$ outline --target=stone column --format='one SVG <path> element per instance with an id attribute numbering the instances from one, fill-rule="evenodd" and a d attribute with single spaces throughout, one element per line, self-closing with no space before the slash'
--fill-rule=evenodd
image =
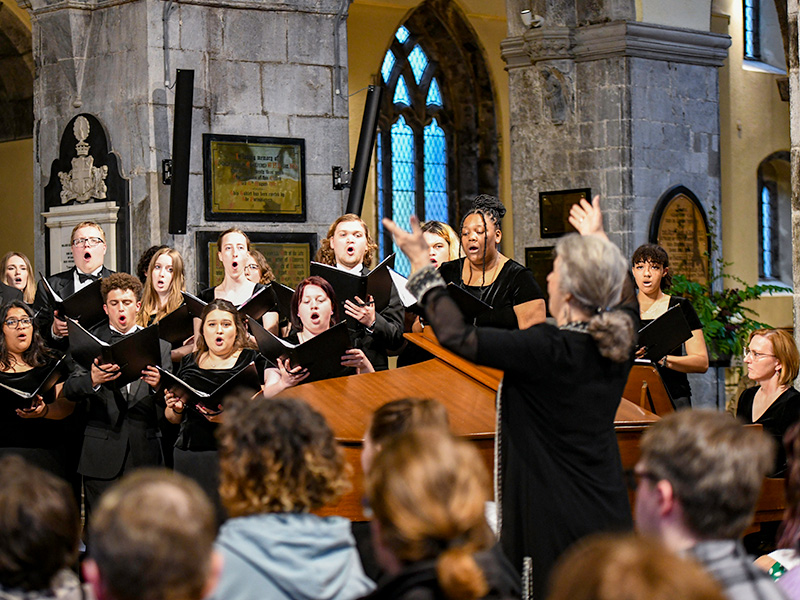
<path id="1" fill-rule="evenodd" d="M 800 247 L 800 59 L 798 55 L 800 48 L 798 41 L 798 0 L 788 0 L 788 58 L 787 62 L 790 91 L 790 124 L 792 196 L 791 200 L 792 210 L 793 266 L 793 282 L 794 332 L 795 338 L 800 345 L 800 329 L 797 325 L 800 321 L 800 255 L 798 251 Z"/>
<path id="2" fill-rule="evenodd" d="M 141 0 L 87 0 L 77 3 L 70 0 L 18 0 L 32 16 L 34 59 L 37 66 L 34 87 L 35 202 L 37 214 L 42 212 L 42 195 L 64 126 L 77 113 L 92 113 L 105 125 L 112 149 L 119 154 L 123 175 L 131 180 L 130 210 L 132 262 L 151 244 L 166 243 L 179 248 L 186 262 L 187 284 L 195 289 L 195 233 L 199 230 L 223 230 L 239 222 L 205 223 L 203 207 L 202 133 L 304 138 L 306 147 L 307 222 L 291 224 L 263 223 L 247 224 L 247 230 L 323 233 L 331 221 L 341 213 L 347 193 L 331 190 L 331 165 L 349 166 L 346 72 L 346 0 L 227 0 L 199 0 L 190 4 Z M 166 79 L 173 83 L 176 68 L 195 70 L 188 234 L 174 237 L 167 234 L 169 188 L 161 184 L 161 161 L 171 155 L 174 90 L 164 84 Z M 43 268 L 45 226 L 42 218 L 36 224 L 37 267 Z"/>

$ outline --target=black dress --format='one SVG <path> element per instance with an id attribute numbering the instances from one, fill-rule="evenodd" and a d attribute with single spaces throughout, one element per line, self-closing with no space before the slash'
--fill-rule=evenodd
<path id="1" fill-rule="evenodd" d="M 63 478 L 70 476 L 65 440 L 66 430 L 63 422 L 41 418 L 31 419 L 20 418 L 16 413 L 16 406 L 7 405 L 0 408 L 0 454 L 18 454 L 30 462 Z M 39 386 L 43 378 L 48 374 L 56 358 L 43 365 L 21 373 L 0 373 L 0 382 L 26 392 L 32 392 Z"/>
<path id="2" fill-rule="evenodd" d="M 687 374 L 657 364 L 656 366 L 660 374 L 671 399 L 676 408 L 690 408 L 691 390 Z M 677 296 L 670 296 L 668 308 L 680 305 L 691 331 L 702 329 L 702 324 L 688 299 Z M 686 356 L 685 345 L 682 344 L 680 348 L 669 356 Z M 640 329 L 650 323 L 654 319 L 642 319 Z M 688 399 L 688 402 L 681 402 L 681 398 Z"/>
<path id="3" fill-rule="evenodd" d="M 800 393 L 795 388 L 791 387 L 782 393 L 754 423 L 752 419 L 752 409 L 755 396 L 760 386 L 756 386 L 743 391 L 739 399 L 737 407 L 737 417 L 747 424 L 757 423 L 762 425 L 764 431 L 773 437 L 776 443 L 778 450 L 773 472 L 770 477 L 783 477 L 787 468 L 787 461 L 783 444 L 783 436 L 789 427 L 800 420 Z"/>
<path id="4" fill-rule="evenodd" d="M 463 265 L 465 258 L 461 258 L 441 264 L 439 271 L 446 283 L 453 283 L 468 291 L 488 304 L 492 306 L 493 310 L 477 317 L 474 325 L 496 327 L 503 329 L 519 329 L 518 321 L 513 307 L 529 301 L 545 298 L 531 271 L 513 260 L 509 260 L 504 264 L 493 283 L 484 287 L 466 285 L 462 280 Z"/>
<path id="5" fill-rule="evenodd" d="M 548 324 L 539 324 L 524 330 L 508 331 L 492 328 L 474 328 L 465 324 L 459 311 L 442 286 L 425 293 L 422 304 L 443 346 L 477 363 L 505 370 L 498 397 L 499 505 L 500 543 L 515 568 L 523 570 L 525 556 L 531 558 L 534 597 L 543 597 L 550 570 L 560 555 L 576 540 L 595 532 L 632 528 L 631 514 L 613 421 L 633 362 L 616 363 L 601 356 L 592 337 L 580 327 L 560 329 Z"/>
<path id="6" fill-rule="evenodd" d="M 221 508 L 218 491 L 219 481 L 219 462 L 215 435 L 218 425 L 207 420 L 200 412 L 187 406 L 184 410 L 178 438 L 175 444 L 174 459 L 174 469 L 196 481 L 215 503 L 219 512 Z M 202 369 L 197 364 L 194 354 L 187 355 L 182 361 L 177 373 L 178 377 L 199 390 L 213 390 L 230 378 L 233 373 L 247 366 L 253 359 L 263 379 L 264 359 L 253 349 L 245 348 L 241 352 L 234 366 L 229 369 Z"/>

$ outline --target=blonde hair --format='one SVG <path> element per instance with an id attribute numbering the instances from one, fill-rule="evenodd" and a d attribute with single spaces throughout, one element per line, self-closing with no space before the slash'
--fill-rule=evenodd
<path id="1" fill-rule="evenodd" d="M 422 428 L 398 436 L 388 441 L 376 457 L 366 479 L 366 492 L 370 506 L 380 526 L 381 542 L 404 564 L 435 559 L 438 583 L 447 598 L 469 600 L 483 597 L 489 591 L 486 579 L 473 554 L 489 547 L 493 540 L 484 515 L 484 505 L 489 496 L 489 477 L 482 460 L 473 446 L 437 428 Z"/>
<path id="2" fill-rule="evenodd" d="M 448 243 L 448 260 L 452 261 L 457 259 L 461 256 L 460 245 L 460 237 L 451 226 L 446 223 L 438 221 L 427 221 L 421 224 L 421 229 L 423 233 L 430 233 L 438 236 Z"/>
<path id="3" fill-rule="evenodd" d="M 2 266 L 3 280 L 7 285 L 11 285 L 7 278 L 6 271 L 8 260 L 15 256 L 19 257 L 23 260 L 27 270 L 28 275 L 26 285 L 23 291 L 23 299 L 27 304 L 32 304 L 35 298 L 36 286 L 35 277 L 32 271 L 32 267 L 30 262 L 26 255 L 18 252 L 10 251 L 2 258 Z"/>
<path id="4" fill-rule="evenodd" d="M 748 344 L 757 335 L 767 338 L 771 343 L 775 356 L 780 363 L 782 368 L 779 380 L 779 385 L 789 385 L 797 378 L 800 367 L 800 354 L 794 339 L 787 331 L 781 329 L 763 328 L 752 332 L 748 340 Z"/>
<path id="5" fill-rule="evenodd" d="M 103 243 L 106 243 L 106 235 L 104 230 L 98 223 L 93 221 L 88 220 L 81 222 L 74 227 L 71 234 L 70 242 L 74 241 L 75 233 L 80 229 L 84 227 L 93 227 L 99 230 L 101 234 L 101 238 L 103 239 Z"/>
<path id="6" fill-rule="evenodd" d="M 349 213 L 337 218 L 330 226 L 326 236 L 322 241 L 319 249 L 315 257 L 316 261 L 336 267 L 336 257 L 330 242 L 339 224 L 346 222 L 357 222 L 361 224 L 364 229 L 367 243 L 362 265 L 368 268 L 372 265 L 372 256 L 378 245 L 373 241 L 366 223 L 357 215 Z"/>
<path id="7" fill-rule="evenodd" d="M 137 318 L 137 324 L 144 327 L 150 324 L 150 317 L 154 316 L 153 322 L 157 322 L 165 316 L 180 307 L 183 301 L 182 291 L 185 291 L 185 282 L 184 267 L 182 257 L 177 250 L 168 247 L 157 250 L 149 264 L 142 300 L 142 307 Z M 157 259 L 164 255 L 168 255 L 172 260 L 172 280 L 170 284 L 168 299 L 164 307 L 160 307 L 158 294 L 154 288 L 153 273 Z"/>

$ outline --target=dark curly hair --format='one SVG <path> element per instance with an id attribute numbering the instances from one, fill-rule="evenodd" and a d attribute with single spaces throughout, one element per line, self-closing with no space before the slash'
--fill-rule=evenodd
<path id="1" fill-rule="evenodd" d="M 220 454 L 220 496 L 231 518 L 264 513 L 297 512 L 309 512 L 335 501 L 349 489 L 348 466 L 329 426 L 323 416 L 303 401 L 283 398 L 252 400 L 250 393 L 240 393 L 225 399 L 226 418 L 217 431 Z"/>
<path id="2" fill-rule="evenodd" d="M 45 365 L 49 360 L 55 356 L 54 352 L 47 348 L 43 339 L 39 333 L 35 319 L 32 323 L 33 333 L 29 347 L 22 353 L 22 357 L 26 365 L 33 367 L 37 367 Z M 8 314 L 11 308 L 18 308 L 23 309 L 28 316 L 33 318 L 34 314 L 30 306 L 19 300 L 14 300 L 5 304 L 0 307 L 0 323 L 4 324 Z M 0 371 L 7 371 L 12 368 L 11 359 L 5 340 L 5 336 L 0 334 Z"/>
<path id="3" fill-rule="evenodd" d="M 634 252 L 631 261 L 632 267 L 640 263 L 649 263 L 653 265 L 661 267 L 664 271 L 660 284 L 661 291 L 667 290 L 671 286 L 672 278 L 672 274 L 667 270 L 669 266 L 669 259 L 668 254 L 664 248 L 659 245 L 647 243 L 640 246 Z"/>
<path id="4" fill-rule="evenodd" d="M 335 292 L 329 282 L 320 276 L 311 276 L 301 281 L 298 285 L 292 297 L 290 307 L 290 320 L 293 327 L 299 331 L 303 331 L 303 325 L 298 315 L 299 306 L 301 301 L 304 289 L 309 285 L 313 285 L 321 287 L 331 301 L 333 310 L 330 321 L 331 328 L 340 321 L 339 303 L 336 297 Z"/>
<path id="5" fill-rule="evenodd" d="M 484 229 L 483 235 L 484 237 L 482 275 L 481 287 L 485 286 L 486 255 L 488 244 L 488 235 L 487 218 L 491 221 L 497 230 L 501 230 L 501 220 L 506 213 L 506 209 L 499 199 L 493 196 L 485 194 L 481 194 L 473 198 L 472 207 L 464 216 L 461 223 L 461 227 L 462 231 L 467 218 L 475 213 L 480 216 L 482 220 Z M 463 234 L 463 232 L 459 237 L 460 244 Z M 463 243 L 460 250 L 463 254 Z"/>
<path id="6" fill-rule="evenodd" d="M 231 314 L 233 318 L 236 329 L 236 338 L 234 344 L 235 348 L 253 348 L 255 347 L 246 330 L 239 312 L 235 306 L 230 301 L 223 299 L 215 299 L 204 307 L 201 317 L 201 327 L 197 342 L 197 349 L 195 352 L 195 357 L 199 357 L 203 352 L 207 352 L 209 348 L 202 334 L 202 329 L 208 314 L 215 310 L 220 310 Z"/>

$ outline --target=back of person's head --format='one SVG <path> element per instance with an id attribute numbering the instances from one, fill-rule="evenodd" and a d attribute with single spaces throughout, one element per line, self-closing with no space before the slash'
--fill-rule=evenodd
<path id="1" fill-rule="evenodd" d="M 619 536 L 605 535 L 590 537 L 579 542 L 562 556 L 551 575 L 548 600 L 724 600 L 725 596 L 718 584 L 702 567 L 692 560 L 675 555 L 657 541 L 628 534 Z"/>
<path id="2" fill-rule="evenodd" d="M 127 273 L 117 272 L 101 280 L 101 292 L 104 302 L 106 301 L 109 293 L 114 290 L 119 290 L 123 292 L 128 291 L 132 291 L 137 301 L 142 300 L 143 288 L 143 283 L 136 277 Z"/>
<path id="3" fill-rule="evenodd" d="M 726 413 L 712 410 L 692 410 L 673 413 L 663 418 L 650 427 L 642 438 L 640 463 L 644 468 L 650 481 L 666 480 L 671 484 L 674 495 L 680 503 L 686 527 L 700 539 L 737 539 L 749 524 L 765 477 L 772 469 L 774 457 L 774 443 L 761 429 L 752 427 L 746 427 Z"/>
<path id="4" fill-rule="evenodd" d="M 47 589 L 55 574 L 62 569 L 72 565 L 77 558 L 80 532 L 80 518 L 70 486 L 65 481 L 27 462 L 19 456 L 10 455 L 0 458 L 0 585 L 6 589 L 19 589 L 27 592 Z"/>
<path id="5" fill-rule="evenodd" d="M 420 427 L 440 427 L 447 432 L 449 428 L 449 418 L 446 408 L 438 401 L 430 399 L 405 398 L 388 402 L 380 407 L 373 413 L 368 432 L 372 442 L 378 444 L 382 444 L 395 436 Z"/>
<path id="6" fill-rule="evenodd" d="M 800 354 L 793 336 L 784 329 L 763 328 L 754 331 L 749 335 L 748 343 L 756 336 L 761 336 L 766 338 L 771 344 L 776 359 L 780 362 L 781 368 L 781 373 L 778 383 L 781 385 L 790 385 L 797 377 L 800 370 Z"/>
<path id="7" fill-rule="evenodd" d="M 786 431 L 783 441 L 787 462 L 787 467 L 785 483 L 786 505 L 782 522 L 779 528 L 777 546 L 779 548 L 789 548 L 800 550 L 800 423 L 795 423 Z"/>
<path id="8" fill-rule="evenodd" d="M 591 315 L 588 324 L 588 332 L 594 339 L 601 354 L 614 362 L 624 362 L 630 358 L 635 338 L 633 323 L 629 316 L 617 308 L 623 298 L 628 276 L 627 262 L 617 247 L 606 239 L 594 235 L 583 236 L 572 234 L 561 238 L 556 245 L 557 265 L 561 290 L 571 295 L 570 303 Z"/>
<path id="9" fill-rule="evenodd" d="M 474 552 L 490 547 L 493 537 L 484 517 L 484 505 L 489 496 L 489 476 L 477 450 L 467 442 L 455 438 L 440 428 L 424 428 L 393 437 L 377 455 L 366 479 L 366 494 L 379 529 L 379 543 L 399 562 L 406 565 L 435 559 L 439 585 L 447 598 L 468 600 L 483 597 L 488 591 L 486 578 L 474 559 Z"/>
<path id="10" fill-rule="evenodd" d="M 225 419 L 218 431 L 220 458 L 220 496 L 231 518 L 262 513 L 309 512 L 335 501 L 348 490 L 347 467 L 343 453 L 324 417 L 302 400 L 278 398 L 263 402 L 252 402 L 251 394 L 243 393 L 230 396 L 225 400 Z"/>
<path id="11" fill-rule="evenodd" d="M 209 499 L 196 483 L 182 475 L 164 470 L 143 469 L 125 477 L 106 492 L 92 515 L 89 534 L 89 560 L 84 562 L 84 573 L 88 581 L 108 600 L 198 600 L 208 594 L 216 581 L 221 566 L 213 553 L 213 544 L 216 534 L 215 515 Z"/>

